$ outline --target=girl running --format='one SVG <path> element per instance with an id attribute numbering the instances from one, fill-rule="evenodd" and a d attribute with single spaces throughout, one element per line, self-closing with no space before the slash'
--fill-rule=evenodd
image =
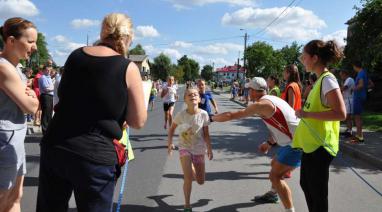
<path id="1" fill-rule="evenodd" d="M 205 161 L 204 156 L 207 149 L 208 160 L 212 160 L 213 156 L 208 127 L 209 123 L 209 117 L 207 112 L 198 108 L 198 105 L 200 101 L 199 93 L 197 89 L 190 88 L 185 91 L 184 98 L 187 108 L 177 114 L 169 130 L 168 137 L 168 152 L 170 156 L 174 148 L 173 141 L 173 136 L 176 128 L 179 126 L 180 131 L 179 150 L 181 164 L 184 176 L 183 190 L 185 199 L 184 212 L 192 212 L 190 201 L 191 192 L 193 179 L 196 179 L 197 183 L 201 185 L 204 184 L 205 178 Z"/>
<path id="2" fill-rule="evenodd" d="M 175 102 L 177 98 L 177 87 L 174 83 L 174 81 L 175 81 L 173 76 L 169 76 L 167 79 L 167 85 L 163 87 L 161 95 L 162 99 L 163 97 L 164 119 L 165 117 L 164 129 L 167 129 L 167 122 L 169 127 L 170 125 L 171 127 L 173 118 L 173 113 Z"/>

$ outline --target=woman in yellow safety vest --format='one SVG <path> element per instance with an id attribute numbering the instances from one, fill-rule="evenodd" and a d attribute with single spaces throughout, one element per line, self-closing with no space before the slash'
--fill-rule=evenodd
<path id="1" fill-rule="evenodd" d="M 303 150 L 301 163 L 300 184 L 304 192 L 308 207 L 310 212 L 324 212 L 328 211 L 328 191 L 329 169 L 330 164 L 338 152 L 339 140 L 339 121 L 346 119 L 346 111 L 339 85 L 335 76 L 326 68 L 329 64 L 337 62 L 342 58 L 343 54 L 334 41 L 330 41 L 324 42 L 320 40 L 313 40 L 306 44 L 300 59 L 308 72 L 312 72 L 316 74 L 318 78 L 311 91 L 302 109 L 296 111 L 296 117 L 302 118 L 295 132 L 293 139 L 292 146 Z"/>

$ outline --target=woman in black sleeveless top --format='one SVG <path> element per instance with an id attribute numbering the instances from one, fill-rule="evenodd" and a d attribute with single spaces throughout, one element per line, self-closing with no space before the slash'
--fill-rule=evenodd
<path id="1" fill-rule="evenodd" d="M 80 48 L 72 52 L 65 64 L 65 68 L 58 91 L 58 95 L 60 100 L 56 108 L 56 112 L 41 143 L 41 155 L 37 211 L 66 211 L 72 191 L 74 191 L 78 211 L 111 211 L 112 208 L 117 158 L 112 141 L 115 138 L 119 139 L 122 134 L 122 126 L 125 121 L 131 128 L 141 128 L 145 123 L 147 116 L 145 107 L 141 77 L 137 66 L 125 58 L 126 53 L 132 39 L 132 24 L 130 18 L 125 15 L 113 13 L 105 17 L 102 24 L 101 41 L 98 46 Z"/>

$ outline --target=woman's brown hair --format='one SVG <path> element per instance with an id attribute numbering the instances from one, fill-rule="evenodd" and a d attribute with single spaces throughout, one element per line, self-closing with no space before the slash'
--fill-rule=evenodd
<path id="1" fill-rule="evenodd" d="M 305 52 L 311 56 L 317 55 L 318 58 L 320 63 L 325 66 L 340 61 L 343 56 L 343 52 L 342 51 L 338 46 L 335 41 L 331 40 L 325 42 L 321 40 L 313 40 L 311 41 L 305 45 L 304 50 Z"/>
<path id="2" fill-rule="evenodd" d="M 3 26 L 0 27 L 0 35 L 2 36 L 4 43 L 5 43 L 8 37 L 12 36 L 18 39 L 22 36 L 23 31 L 29 28 L 36 28 L 34 24 L 31 22 L 25 19 L 18 17 L 13 17 L 15 18 L 11 18 L 5 21 Z"/>
<path id="3" fill-rule="evenodd" d="M 290 64 L 292 65 L 289 65 L 285 67 L 285 71 L 289 74 L 289 76 L 287 80 L 287 82 L 288 84 L 292 82 L 296 82 L 300 87 L 301 89 L 301 84 L 298 68 L 295 64 Z"/>

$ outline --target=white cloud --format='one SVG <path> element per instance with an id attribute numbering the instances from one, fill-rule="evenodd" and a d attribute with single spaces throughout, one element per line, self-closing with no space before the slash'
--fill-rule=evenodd
<path id="1" fill-rule="evenodd" d="M 172 59 L 172 61 L 176 60 L 182 57 L 182 55 L 178 50 L 169 48 L 167 48 L 163 50 L 163 54 L 167 55 L 168 56 Z"/>
<path id="2" fill-rule="evenodd" d="M 237 58 L 237 52 L 243 48 L 243 46 L 237 44 L 231 43 L 215 43 L 217 44 L 212 44 L 206 47 L 200 46 L 190 46 L 190 48 L 174 49 L 176 48 L 158 48 L 152 45 L 147 45 L 143 46 L 144 49 L 149 56 L 152 61 L 156 57 L 161 53 L 162 53 L 170 57 L 172 63 L 176 64 L 178 59 L 184 55 L 188 55 L 188 57 L 193 59 L 199 63 L 200 67 L 202 67 L 207 64 L 211 65 L 213 64 L 217 67 L 222 67 L 226 65 L 233 65 Z M 216 48 L 220 51 L 222 51 L 222 48 L 225 54 L 218 54 L 217 51 L 207 51 L 199 50 L 203 48 L 212 49 Z M 203 54 L 197 52 L 199 51 L 203 51 Z M 231 62 L 231 58 L 235 58 Z"/>
<path id="3" fill-rule="evenodd" d="M 13 17 L 28 17 L 35 16 L 39 14 L 39 12 L 36 6 L 31 1 L 27 0 L 1 0 L 0 3 L 0 19 L 7 19 Z"/>
<path id="4" fill-rule="evenodd" d="M 137 26 L 136 30 L 135 31 L 137 37 L 156 37 L 160 36 L 159 32 L 151 25 L 149 26 Z"/>
<path id="5" fill-rule="evenodd" d="M 192 7 L 193 6 L 203 6 L 208 4 L 223 3 L 228 4 L 234 6 L 253 6 L 255 5 L 255 1 L 253 0 L 165 0 L 171 3 L 176 9 L 180 10 L 184 9 L 188 9 Z"/>
<path id="6" fill-rule="evenodd" d="M 100 25 L 100 21 L 98 20 L 82 19 L 75 19 L 71 21 L 71 23 L 72 27 L 77 29 L 81 28 L 85 28 L 89 27 L 96 26 Z"/>
<path id="7" fill-rule="evenodd" d="M 268 35 L 274 38 L 292 40 L 301 40 L 303 41 L 318 37 L 320 35 L 319 30 L 327 26 L 324 20 L 321 19 L 310 10 L 306 10 L 300 7 L 291 7 L 286 10 L 275 23 L 268 27 L 265 31 Z M 258 8 L 247 7 L 236 11 L 232 13 L 227 13 L 223 16 L 221 21 L 223 25 L 237 26 L 256 29 L 263 29 L 283 11 L 287 7 L 278 7 L 262 9 Z"/>
<path id="8" fill-rule="evenodd" d="M 215 43 L 217 44 L 212 44 L 205 46 L 201 46 L 195 47 L 194 51 L 193 52 L 197 54 L 212 55 L 214 54 L 226 55 L 233 52 L 236 54 L 239 51 L 243 51 L 244 46 L 232 43 Z"/>
<path id="9" fill-rule="evenodd" d="M 322 39 L 325 41 L 331 40 L 335 40 L 339 46 L 343 46 L 342 47 L 346 45 L 346 41 L 343 39 L 346 39 L 347 35 L 347 31 L 345 30 L 339 30 L 335 32 L 324 36 Z"/>
<path id="10" fill-rule="evenodd" d="M 73 42 L 69 39 L 62 35 L 58 35 L 54 37 L 53 36 L 52 41 L 57 45 L 51 45 L 54 46 L 54 50 L 52 53 L 52 55 L 56 63 L 60 64 L 58 65 L 63 65 L 71 52 L 76 49 L 83 46 L 86 46 L 86 44 L 79 43 Z"/>
<path id="11" fill-rule="evenodd" d="M 192 43 L 188 43 L 183 41 L 176 41 L 170 46 L 181 48 L 188 48 L 192 47 Z"/>

